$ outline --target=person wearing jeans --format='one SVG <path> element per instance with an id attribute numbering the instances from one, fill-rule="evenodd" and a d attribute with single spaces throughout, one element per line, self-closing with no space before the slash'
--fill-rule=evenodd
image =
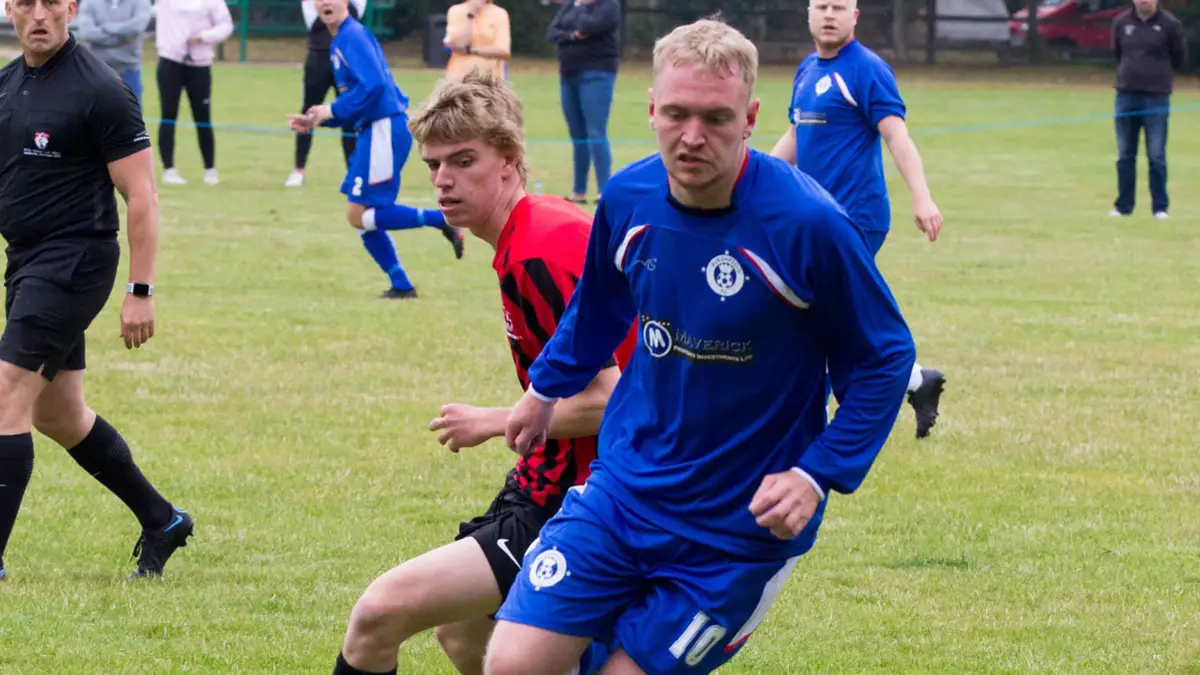
<path id="1" fill-rule="evenodd" d="M 143 93 L 141 74 L 144 35 L 153 16 L 153 8 L 150 0 L 109 0 L 80 3 L 73 28 L 78 40 L 86 45 L 97 57 L 114 70 L 134 93 L 140 105 Z"/>
<path id="2" fill-rule="evenodd" d="M 561 104 L 573 145 L 574 173 L 573 193 L 567 198 L 576 203 L 586 203 L 589 167 L 594 165 L 598 195 L 603 193 L 612 169 L 611 147 L 607 137 L 607 128 L 619 63 L 619 34 L 621 19 L 619 0 L 567 0 L 558 12 L 547 31 L 547 40 L 556 44 L 559 64 Z"/>
<path id="3" fill-rule="evenodd" d="M 1166 152 L 1170 97 L 1163 95 L 1153 95 L 1131 92 L 1117 92 L 1115 106 L 1115 124 L 1118 155 L 1117 167 L 1118 179 L 1118 197 L 1114 204 L 1115 215 L 1129 215 L 1134 209 L 1139 146 L 1143 129 L 1149 168 L 1149 183 L 1152 211 L 1159 219 L 1166 219 L 1169 207 Z"/>
<path id="4" fill-rule="evenodd" d="M 1181 23 L 1174 15 L 1158 7 L 1158 0 L 1133 0 L 1133 6 L 1116 17 L 1113 24 L 1113 48 L 1118 64 L 1115 107 L 1115 126 L 1117 149 L 1118 196 L 1114 203 L 1113 216 L 1128 216 L 1134 210 L 1137 173 L 1137 158 L 1141 134 L 1145 131 L 1152 213 L 1159 219 L 1167 219 L 1169 207 L 1166 152 L 1169 114 L 1174 72 L 1186 63 L 1186 47 Z"/>

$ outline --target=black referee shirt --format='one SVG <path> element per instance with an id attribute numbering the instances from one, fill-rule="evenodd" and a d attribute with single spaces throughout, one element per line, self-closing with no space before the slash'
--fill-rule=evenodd
<path id="1" fill-rule="evenodd" d="M 151 146 L 136 97 L 112 69 L 71 38 L 45 65 L 33 69 L 19 56 L 0 71 L 0 235 L 7 241 L 10 255 L 54 240 L 115 238 L 120 226 L 115 193 L 107 165 Z"/>

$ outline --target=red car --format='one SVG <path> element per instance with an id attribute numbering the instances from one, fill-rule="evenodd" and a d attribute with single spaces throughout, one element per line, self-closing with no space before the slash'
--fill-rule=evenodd
<path id="1" fill-rule="evenodd" d="M 1111 52 L 1112 24 L 1115 17 L 1123 11 L 1131 7 L 1129 0 L 1042 0 L 1038 6 L 1037 16 L 1039 20 L 1038 31 L 1043 43 L 1049 50 L 1068 58 L 1080 55 Z M 1013 20 L 1010 24 L 1010 40 L 1013 47 L 1020 48 L 1025 46 L 1028 30 L 1028 9 L 1023 9 L 1013 14 Z"/>

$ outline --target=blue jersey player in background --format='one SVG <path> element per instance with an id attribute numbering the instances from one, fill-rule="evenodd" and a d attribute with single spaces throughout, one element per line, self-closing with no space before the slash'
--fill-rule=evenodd
<path id="1" fill-rule="evenodd" d="M 318 125 L 337 128 L 352 125 L 359 135 L 341 190 L 349 200 L 347 217 L 351 225 L 360 230 L 364 246 L 391 281 L 391 285 L 380 297 L 398 299 L 415 298 L 417 293 L 400 262 L 394 245 L 387 232 L 429 226 L 440 230 L 452 245 L 457 259 L 463 256 L 464 238 L 461 232 L 447 224 L 438 209 L 427 210 L 395 203 L 399 195 L 401 175 L 412 145 L 412 137 L 407 128 L 407 109 L 409 101 L 392 78 L 384 52 L 375 37 L 356 19 L 350 16 L 348 0 L 317 0 L 316 5 L 320 18 L 328 27 L 333 37 L 330 53 L 338 95 L 332 103 L 313 106 L 304 115 L 289 115 L 291 129 L 301 133 L 310 132 Z"/>
<path id="2" fill-rule="evenodd" d="M 718 21 L 706 20 L 678 28 L 655 45 L 650 114 L 660 153 L 626 167 L 612 178 L 598 207 L 582 278 L 555 333 L 528 371 L 531 384 L 510 415 L 506 439 L 522 455 L 545 440 L 555 401 L 579 393 L 605 364 L 634 319 L 639 319 L 640 343 L 610 399 L 600 431 L 598 458 L 585 485 L 572 489 L 525 556 L 524 569 L 499 612 L 484 666 L 489 675 L 559 675 L 570 669 L 593 638 L 616 646 L 604 673 L 707 674 L 732 659 L 763 620 L 800 556 L 812 548 L 831 493 L 851 493 L 861 485 L 893 427 L 916 355 L 912 337 L 862 234 L 825 190 L 786 162 L 747 148 L 760 106 L 752 97 L 758 62 L 757 50 L 741 33 Z M 827 366 L 843 407 L 827 428 L 824 403 Z"/>
<path id="3" fill-rule="evenodd" d="M 921 159 L 908 133 L 905 120 L 906 108 L 892 70 L 878 55 L 854 39 L 853 32 L 858 14 L 855 0 L 809 0 L 809 25 L 817 50 L 802 62 L 796 73 L 788 117 L 790 126 L 771 154 L 791 162 L 829 191 L 863 232 L 874 254 L 882 247 L 890 228 L 891 212 L 880 141 L 882 136 L 912 194 L 914 218 L 917 228 L 935 242 L 943 224 L 943 217 L 930 196 Z M 925 438 L 936 422 L 945 379 L 943 372 L 915 364 L 908 383 L 908 399 L 915 412 L 917 438 Z"/>

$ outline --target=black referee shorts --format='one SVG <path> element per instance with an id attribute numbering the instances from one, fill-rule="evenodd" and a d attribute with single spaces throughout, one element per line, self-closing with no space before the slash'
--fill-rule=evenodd
<path id="1" fill-rule="evenodd" d="M 506 596 L 521 569 L 521 562 L 526 551 L 536 540 L 543 525 L 554 515 L 554 511 L 539 505 L 509 481 L 502 489 L 484 514 L 461 524 L 459 534 L 455 540 L 471 537 L 478 541 L 488 561 L 497 582 L 502 598 Z"/>
<path id="2" fill-rule="evenodd" d="M 5 278 L 6 292 L 6 324 L 0 340 L 0 359 L 27 370 L 41 373 L 46 380 L 52 381 L 60 370 L 83 370 L 86 366 L 84 333 L 109 299 L 118 269 L 120 246 L 114 239 L 90 242 L 53 242 L 27 254 L 10 254 Z"/>

